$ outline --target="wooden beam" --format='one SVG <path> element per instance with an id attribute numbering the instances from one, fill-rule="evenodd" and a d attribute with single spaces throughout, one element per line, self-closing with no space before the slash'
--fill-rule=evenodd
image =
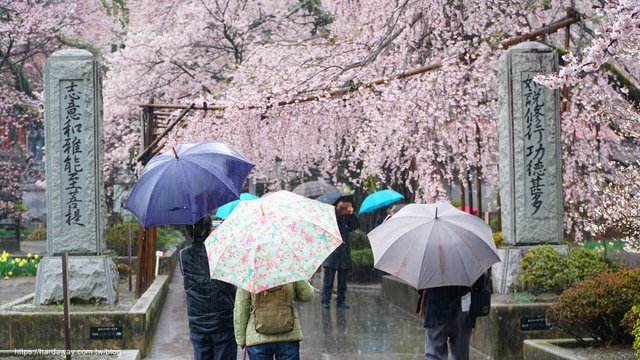
<path id="1" fill-rule="evenodd" d="M 191 104 L 185 108 L 181 113 L 155 140 L 137 157 L 136 161 L 140 161 L 144 159 L 151 150 L 157 145 L 160 140 L 166 136 L 168 132 L 172 130 L 179 121 L 191 110 L 192 110 L 195 104 Z"/>

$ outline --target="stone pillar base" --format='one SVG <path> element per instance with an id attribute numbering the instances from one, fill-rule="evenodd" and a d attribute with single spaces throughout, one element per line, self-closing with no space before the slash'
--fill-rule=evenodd
<path id="1" fill-rule="evenodd" d="M 69 282 L 69 293 L 70 301 L 78 303 L 103 302 L 111 305 L 117 303 L 117 285 L 119 278 L 116 266 L 112 260 L 105 256 L 69 256 L 68 268 Z M 62 274 L 62 258 L 58 256 L 48 256 L 41 259 L 38 267 L 34 300 L 34 305 L 46 305 L 63 301 Z"/>
<path id="2" fill-rule="evenodd" d="M 518 275 L 522 273 L 522 265 L 521 261 L 523 256 L 534 246 L 510 246 L 498 248 L 498 253 L 502 262 L 492 265 L 492 274 L 493 290 L 495 294 L 504 294 L 512 292 L 512 287 L 518 276 Z M 568 245 L 551 245 L 555 247 L 558 252 L 569 255 L 569 249 Z"/>

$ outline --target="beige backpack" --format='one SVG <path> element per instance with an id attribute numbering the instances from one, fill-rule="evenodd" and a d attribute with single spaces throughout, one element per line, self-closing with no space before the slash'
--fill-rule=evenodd
<path id="1" fill-rule="evenodd" d="M 293 295 L 286 284 L 266 290 L 257 294 L 252 294 L 252 312 L 254 316 L 254 324 L 256 332 L 263 334 L 277 334 L 289 332 L 294 329 L 294 320 Z"/>

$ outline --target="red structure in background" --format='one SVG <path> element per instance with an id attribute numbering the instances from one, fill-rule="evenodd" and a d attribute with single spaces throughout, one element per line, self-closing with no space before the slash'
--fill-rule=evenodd
<path id="1" fill-rule="evenodd" d="M 463 206 L 465 207 L 456 207 L 459 209 L 465 212 L 469 213 L 473 215 L 477 215 L 478 213 L 478 211 L 476 207 L 469 209 L 471 208 L 467 205 Z"/>

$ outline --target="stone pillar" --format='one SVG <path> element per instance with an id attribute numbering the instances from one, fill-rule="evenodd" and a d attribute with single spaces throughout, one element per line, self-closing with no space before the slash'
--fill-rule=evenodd
<path id="1" fill-rule="evenodd" d="M 102 174 L 103 143 L 102 136 L 102 103 L 99 65 L 91 53 L 85 50 L 68 49 L 56 52 L 48 59 L 45 68 L 45 122 L 47 217 L 47 251 L 49 256 L 42 259 L 38 271 L 34 304 L 39 305 L 58 301 L 62 299 L 61 259 L 58 255 L 69 253 L 70 274 L 70 295 L 72 300 L 87 301 L 105 301 L 112 304 L 117 300 L 116 287 L 118 275 L 115 265 L 111 259 L 100 255 L 104 248 L 104 230 L 105 212 L 104 189 Z"/>
<path id="2" fill-rule="evenodd" d="M 559 244 L 563 237 L 563 197 L 562 192 L 560 106 L 559 92 L 532 81 L 536 75 L 556 72 L 558 55 L 548 46 L 535 42 L 525 42 L 509 49 L 501 56 L 499 64 L 499 115 L 500 119 L 499 134 L 499 172 L 503 239 L 507 247 L 500 250 L 502 262 L 494 267 L 494 282 L 499 293 L 507 292 L 521 268 L 520 259 L 533 244 Z"/>

